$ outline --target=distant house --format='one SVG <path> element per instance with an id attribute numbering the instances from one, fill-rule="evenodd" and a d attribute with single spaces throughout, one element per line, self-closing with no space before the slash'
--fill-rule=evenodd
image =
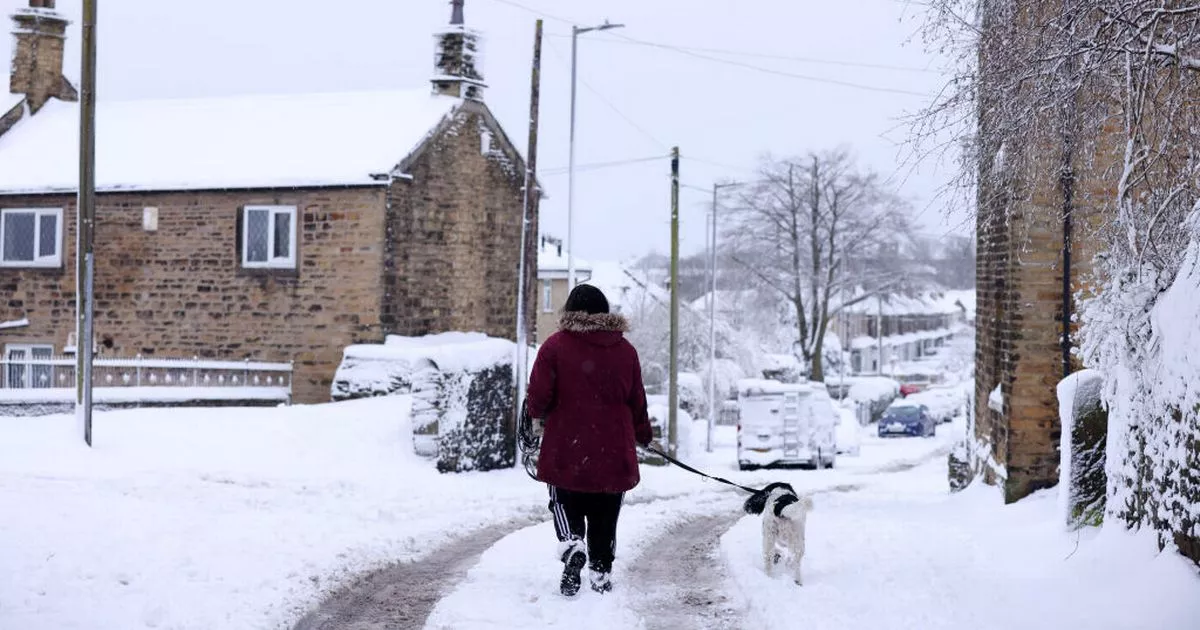
<path id="1" fill-rule="evenodd" d="M 843 350 L 849 353 L 850 371 L 857 374 L 876 374 L 899 363 L 918 360 L 933 354 L 974 318 L 975 302 L 974 291 L 928 292 L 917 296 L 890 296 L 869 299 L 850 305 L 831 320 L 827 331 L 841 341 Z"/>
<path id="2" fill-rule="evenodd" d="M 329 400 L 331 378 L 347 345 L 382 341 L 388 334 L 415 335 L 461 330 L 514 338 L 524 161 L 483 101 L 484 85 L 474 60 L 478 34 L 465 27 L 459 0 L 449 25 L 440 32 L 431 90 L 98 103 L 97 110 L 95 337 L 101 352 L 109 355 L 295 361 L 294 398 L 302 403 Z M 28 360 L 69 352 L 75 328 L 75 242 L 79 106 L 75 88 L 61 75 L 67 20 L 54 9 L 55 0 L 34 0 L 17 12 L 9 95 L 0 99 L 0 322 L 21 322 L 0 328 L 4 359 Z M 529 265 L 529 296 L 533 294 L 534 265 Z"/>
<path id="3" fill-rule="evenodd" d="M 541 237 L 538 253 L 538 309 L 536 321 L 536 343 L 540 344 L 558 329 L 559 316 L 570 292 L 569 275 L 569 261 L 560 239 L 548 236 Z M 592 266 L 585 261 L 575 258 L 577 284 L 588 282 L 592 276 Z"/>

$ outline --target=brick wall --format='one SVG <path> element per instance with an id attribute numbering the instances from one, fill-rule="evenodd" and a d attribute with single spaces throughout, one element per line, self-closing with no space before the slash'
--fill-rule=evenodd
<path id="1" fill-rule="evenodd" d="M 390 333 L 413 336 L 450 331 L 474 331 L 508 339 L 515 338 L 517 278 L 523 196 L 523 175 L 520 163 L 481 106 L 468 103 L 406 168 L 412 180 L 396 180 L 389 192 L 387 253 L 384 278 L 385 294 L 382 322 Z M 530 308 L 536 308 L 536 265 L 528 268 Z M 485 129 L 491 137 L 490 150 L 485 156 L 482 142 Z M 530 242 L 538 242 L 535 228 Z"/>
<path id="2" fill-rule="evenodd" d="M 343 347 L 352 343 L 381 341 L 380 313 L 385 191 L 381 188 L 323 190 L 121 194 L 103 194 L 98 197 L 96 236 L 95 337 L 103 354 L 169 356 L 280 361 L 295 360 L 294 396 L 298 402 L 324 402 Z M 51 270 L 0 269 L 0 320 L 28 317 L 31 326 L 0 332 L 0 344 L 28 342 L 53 343 L 60 353 L 75 325 L 75 203 L 74 196 L 0 197 L 0 207 L 64 207 L 64 267 Z M 246 204 L 293 205 L 298 207 L 298 269 L 294 273 L 252 272 L 242 269 L 237 245 L 239 209 Z M 143 207 L 158 207 L 158 231 L 143 231 Z"/>

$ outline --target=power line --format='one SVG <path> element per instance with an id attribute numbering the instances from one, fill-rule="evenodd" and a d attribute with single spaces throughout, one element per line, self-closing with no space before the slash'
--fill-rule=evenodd
<path id="1" fill-rule="evenodd" d="M 576 172 L 602 169 L 666 159 L 670 156 L 662 155 L 655 156 L 620 160 L 579 165 L 575 167 Z M 543 170 L 541 175 L 546 176 L 552 176 L 564 174 L 569 171 L 569 167 L 557 167 Z"/>
<path id="2" fill-rule="evenodd" d="M 642 135 L 658 148 L 665 151 L 668 145 L 662 142 L 651 133 L 636 122 L 608 99 L 597 89 L 590 84 L 581 74 L 577 72 L 577 80 L 603 103 L 631 127 Z M 555 58 L 569 67 L 569 63 L 563 54 L 552 42 L 548 42 L 551 51 Z"/>
<path id="3" fill-rule="evenodd" d="M 613 44 L 634 45 L 697 53 L 707 53 L 724 55 L 799 62 L 814 64 L 909 72 L 938 74 L 937 70 L 912 66 L 901 66 L 812 57 L 785 55 L 769 53 L 677 45 L 645 40 L 627 39 L 627 41 L 612 39 L 599 39 L 595 40 Z M 550 37 L 562 38 L 571 37 L 566 34 L 551 34 Z"/>
<path id="4" fill-rule="evenodd" d="M 863 90 L 923 97 L 929 97 L 929 94 L 894 88 L 880 87 L 838 80 L 786 72 L 729 59 L 723 59 L 664 44 L 659 44 L 631 38 L 618 33 L 613 33 L 612 35 L 632 42 L 672 51 L 681 54 L 708 61 L 757 71 L 778 76 Z"/>
<path id="5" fill-rule="evenodd" d="M 560 17 L 546 13 L 540 10 L 534 9 L 511 0 L 492 0 L 492 1 L 515 8 L 519 9 L 537 16 L 546 18 L 571 25 L 577 25 L 579 22 Z"/>

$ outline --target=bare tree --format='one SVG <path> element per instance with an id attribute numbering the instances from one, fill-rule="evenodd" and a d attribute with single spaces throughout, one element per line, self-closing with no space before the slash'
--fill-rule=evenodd
<path id="1" fill-rule="evenodd" d="M 824 381 L 822 355 L 828 323 L 840 310 L 897 285 L 904 275 L 897 269 L 872 269 L 864 263 L 895 242 L 896 236 L 910 234 L 907 205 L 883 189 L 876 174 L 860 170 L 846 150 L 838 150 L 795 159 L 766 160 L 760 169 L 759 179 L 742 190 L 738 209 L 731 215 L 730 232 L 725 241 L 731 244 L 734 260 L 764 286 L 773 290 L 788 304 L 796 322 L 796 353 L 809 368 L 812 380 Z M 854 296 L 842 301 L 843 293 Z M 850 275 L 852 265 L 858 273 Z"/>

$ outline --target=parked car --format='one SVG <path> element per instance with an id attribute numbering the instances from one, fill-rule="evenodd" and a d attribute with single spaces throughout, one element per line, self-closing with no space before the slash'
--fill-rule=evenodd
<path id="1" fill-rule="evenodd" d="M 878 437 L 886 437 L 899 435 L 908 436 L 932 437 L 936 435 L 937 422 L 926 406 L 905 401 L 899 401 L 888 407 L 878 424 Z"/>
<path id="2" fill-rule="evenodd" d="M 956 417 L 963 414 L 967 403 L 967 398 L 963 388 L 956 386 L 934 386 L 908 397 L 904 402 L 923 405 L 929 408 L 932 415 L 939 423 L 949 423 Z"/>
<path id="3" fill-rule="evenodd" d="M 738 408 L 737 449 L 739 468 L 745 470 L 774 465 L 805 465 L 817 468 L 834 468 L 837 452 L 836 429 L 840 416 L 823 385 L 819 383 L 787 384 L 775 381 L 747 379 L 739 382 Z"/>

